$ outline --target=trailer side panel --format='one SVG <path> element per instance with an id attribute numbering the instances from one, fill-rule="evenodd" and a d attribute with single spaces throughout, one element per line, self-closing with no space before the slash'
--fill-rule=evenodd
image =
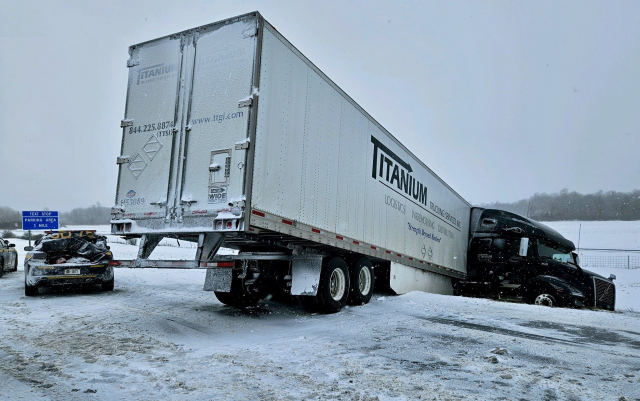
<path id="1" fill-rule="evenodd" d="M 444 274 L 465 273 L 470 206 L 310 62 L 275 30 L 265 22 L 262 45 L 258 116 L 253 180 L 252 209 L 257 212 L 251 216 L 251 225 L 297 235 L 307 229 L 328 244 L 376 256 L 414 267 L 437 265 L 443 269 Z M 265 213 L 288 221 L 282 223 L 273 218 L 268 222 L 260 215 Z M 341 245 L 347 239 L 349 247 Z"/>

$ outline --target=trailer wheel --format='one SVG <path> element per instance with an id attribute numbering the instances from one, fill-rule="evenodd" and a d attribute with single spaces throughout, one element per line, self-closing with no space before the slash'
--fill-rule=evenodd
<path id="1" fill-rule="evenodd" d="M 353 305 L 363 305 L 369 303 L 372 296 L 375 283 L 375 278 L 373 265 L 369 259 L 365 257 L 360 257 L 353 265 L 350 270 L 350 288 L 348 300 L 348 304 Z"/>
<path id="2" fill-rule="evenodd" d="M 239 290 L 233 287 L 233 283 L 231 292 L 222 292 L 214 291 L 216 298 L 222 303 L 229 306 L 240 308 L 255 306 L 259 302 L 262 297 L 251 294 L 247 294 L 242 291 L 242 289 Z"/>
<path id="3" fill-rule="evenodd" d="M 302 305 L 308 312 L 335 313 L 340 311 L 346 303 L 349 295 L 349 287 L 350 281 L 349 272 L 346 264 L 342 258 L 338 257 L 333 257 L 328 260 L 322 269 L 318 290 L 316 296 L 300 296 L 299 298 Z"/>
<path id="4" fill-rule="evenodd" d="M 254 306 L 265 296 L 260 293 L 252 293 L 245 291 L 242 279 L 235 277 L 232 280 L 230 292 L 224 292 L 214 291 L 216 298 L 222 303 L 229 306 L 241 308 L 246 307 Z"/>

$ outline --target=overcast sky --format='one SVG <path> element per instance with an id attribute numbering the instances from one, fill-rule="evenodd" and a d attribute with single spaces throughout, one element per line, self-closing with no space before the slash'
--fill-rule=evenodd
<path id="1" fill-rule="evenodd" d="M 587 194 L 601 190 L 627 191 L 640 188 L 640 1 L 214 1 L 20 1 L 0 0 L 0 205 L 22 210 L 48 208 L 62 211 L 99 202 L 107 207 L 114 203 L 121 135 L 119 124 L 124 115 L 128 51 L 130 45 L 244 13 L 257 10 L 316 65 L 469 202 L 514 201 L 541 192 L 555 193 L 565 188 Z"/>

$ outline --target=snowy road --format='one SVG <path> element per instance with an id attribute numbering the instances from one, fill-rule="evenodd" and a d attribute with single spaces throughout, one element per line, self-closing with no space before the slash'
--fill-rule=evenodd
<path id="1" fill-rule="evenodd" d="M 113 293 L 49 291 L 31 299 L 24 297 L 22 270 L 0 278 L 0 399 L 135 399 L 146 400 L 169 399 L 346 399 L 350 400 L 425 399 L 583 399 L 640 399 L 640 312 L 629 310 L 614 313 L 588 310 L 554 309 L 480 299 L 412 293 L 400 297 L 376 295 L 368 306 L 348 308 L 335 315 L 308 315 L 298 306 L 268 301 L 251 310 L 239 311 L 220 304 L 211 292 L 203 292 L 204 271 L 116 270 L 116 289 Z"/>

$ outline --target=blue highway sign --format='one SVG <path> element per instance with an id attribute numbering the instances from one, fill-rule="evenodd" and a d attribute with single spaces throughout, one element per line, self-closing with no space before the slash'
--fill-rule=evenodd
<path id="1" fill-rule="evenodd" d="M 22 230 L 58 230 L 58 211 L 22 211 Z"/>

